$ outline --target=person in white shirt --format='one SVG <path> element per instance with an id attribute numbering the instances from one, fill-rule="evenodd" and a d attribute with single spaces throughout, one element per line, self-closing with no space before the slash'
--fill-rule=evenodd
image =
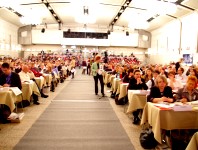
<path id="1" fill-rule="evenodd" d="M 31 83 L 34 84 L 36 83 L 33 83 L 32 79 L 31 81 L 31 75 L 29 71 L 29 67 L 27 65 L 23 65 L 22 68 L 21 72 L 19 72 L 19 75 L 22 83 L 25 82 Z M 38 95 L 37 95 L 33 93 L 32 95 L 33 99 L 33 103 L 37 105 L 41 104 L 38 102 Z M 38 90 L 39 92 L 39 89 Z"/>
<path id="2" fill-rule="evenodd" d="M 149 89 L 155 85 L 155 81 L 157 77 L 160 73 L 158 70 L 154 70 L 153 73 L 153 78 L 146 82 L 146 85 L 148 86 L 148 90 Z"/>
<path id="3" fill-rule="evenodd" d="M 175 72 L 171 71 L 168 73 L 168 80 L 167 78 L 168 83 L 168 87 L 169 85 L 171 87 L 173 91 L 177 91 L 178 89 L 183 88 L 183 86 L 181 82 L 182 81 L 180 81 L 176 79 L 175 78 Z"/>
<path id="4" fill-rule="evenodd" d="M 184 71 L 184 68 L 180 67 L 179 67 L 177 71 L 177 74 L 175 76 L 176 79 L 181 81 L 182 83 L 186 83 L 187 79 L 187 77 L 184 73 L 183 75 Z"/>
<path id="5" fill-rule="evenodd" d="M 26 81 L 29 82 L 31 82 L 30 78 L 31 80 L 30 76 L 29 69 L 27 65 L 23 65 L 21 72 L 19 72 L 19 75 L 22 83 Z"/>

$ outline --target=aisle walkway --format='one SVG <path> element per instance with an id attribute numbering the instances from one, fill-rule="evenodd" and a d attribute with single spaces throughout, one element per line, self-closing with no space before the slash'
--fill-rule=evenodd
<path id="1" fill-rule="evenodd" d="M 127 150 L 133 150 L 134 148 L 116 115 L 111 106 L 107 98 L 98 99 L 100 98 L 94 94 L 94 88 L 93 77 L 85 75 L 81 76 L 80 71 L 71 82 L 56 96 L 52 102 L 40 117 L 33 125 L 30 129 L 15 147 L 14 150 L 32 150 L 30 149 L 39 150 L 48 150 L 52 149 L 63 150 L 120 150 L 122 149 Z"/>

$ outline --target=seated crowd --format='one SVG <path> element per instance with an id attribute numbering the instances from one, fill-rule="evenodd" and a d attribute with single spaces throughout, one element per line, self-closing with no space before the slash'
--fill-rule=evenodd
<path id="1" fill-rule="evenodd" d="M 121 62 L 117 63 L 114 63 L 110 62 L 105 64 L 105 68 L 106 72 L 111 73 L 109 74 L 115 75 L 121 79 L 123 83 L 129 83 L 128 88 L 130 90 L 145 90 L 149 89 L 150 93 L 147 97 L 147 101 L 155 103 L 160 102 L 166 102 L 171 103 L 177 101 L 185 102 L 188 101 L 198 100 L 197 98 L 198 94 L 197 85 L 197 68 L 195 67 L 190 66 L 188 71 L 187 71 L 185 75 L 185 71 L 184 68 L 180 66 L 176 71 L 175 63 L 171 63 L 168 65 L 153 65 L 141 66 L 137 64 L 129 64 L 126 62 L 122 64 Z M 138 118 L 140 110 L 138 110 L 134 112 L 133 113 L 134 118 L 133 123 L 135 124 L 139 124 L 140 120 L 139 116 Z M 111 93 L 114 94 L 116 93 Z"/>
<path id="2" fill-rule="evenodd" d="M 23 84 L 29 84 L 27 83 L 35 84 L 38 92 L 33 92 L 30 98 L 28 99 L 32 99 L 33 103 L 33 104 L 37 105 L 41 104 L 39 102 L 39 96 L 46 98 L 49 96 L 44 93 L 44 89 L 50 89 L 50 91 L 54 92 L 56 87 L 57 87 L 58 83 L 62 83 L 71 73 L 71 69 L 72 67 L 70 63 L 76 58 L 72 57 L 67 59 L 64 58 L 66 57 L 61 58 L 59 57 L 51 59 L 50 55 L 44 59 L 40 59 L 40 55 L 36 56 L 33 55 L 26 60 L 19 59 L 5 58 L 0 60 L 0 87 L 17 87 L 23 92 Z M 11 112 L 8 107 L 0 107 L 0 122 L 6 122 L 7 117 L 8 117 Z M 21 107 L 25 107 L 30 105 L 30 101 L 22 98 L 22 103 Z M 36 81 L 41 81 L 42 85 L 41 85 Z M 26 93 L 22 93 L 22 95 L 24 94 L 25 95 Z M 2 114 L 6 114 L 5 116 Z M 4 112 L 9 112 L 7 113 Z"/>
<path id="3" fill-rule="evenodd" d="M 110 78 L 113 77 L 113 80 L 105 80 L 111 83 L 110 85 L 112 90 L 111 98 L 115 98 L 115 103 L 118 105 L 125 105 L 129 101 L 127 110 L 127 114 L 132 112 L 133 118 L 132 124 L 139 125 L 142 117 L 142 123 L 146 123 L 145 118 L 149 119 L 152 123 L 151 124 L 155 126 L 159 118 L 152 118 L 152 116 L 156 113 L 156 109 L 148 106 L 153 106 L 152 103 L 160 103 L 155 107 L 160 106 L 174 106 L 168 104 L 175 103 L 178 105 L 186 106 L 187 102 L 198 101 L 198 67 L 194 66 L 189 66 L 189 70 L 185 70 L 181 65 L 176 69 L 176 63 L 171 63 L 168 65 L 151 65 L 141 66 L 137 64 L 117 63 L 112 63 L 110 62 L 105 64 L 106 74 L 104 75 L 110 74 L 111 75 L 106 77 Z M 187 123 L 189 128 L 176 128 L 169 130 L 165 130 L 164 128 L 160 128 L 163 143 L 165 141 L 168 146 L 174 149 L 185 149 L 191 138 L 194 133 L 197 132 L 197 127 L 189 127 L 194 124 Z M 123 95 L 121 88 L 124 87 L 125 83 L 129 83 L 126 89 L 126 94 L 124 98 L 119 96 L 118 94 Z M 142 91 L 143 96 L 139 96 L 131 93 L 136 93 L 132 90 L 140 90 L 137 93 Z M 144 103 L 145 109 L 146 112 L 142 112 L 144 107 L 140 106 Z M 119 87 L 114 86 L 114 84 L 121 83 L 117 85 L 121 87 Z M 153 132 L 155 132 L 157 127 L 154 128 Z M 174 141 L 170 142 L 171 137 Z M 168 115 L 166 117 L 172 113 L 165 113 Z M 166 120 L 172 120 L 171 116 L 170 118 Z M 144 130 L 140 133 L 146 133 Z M 144 138 L 146 142 L 146 134 Z M 152 109 L 155 112 L 151 113 Z M 158 112 L 161 114 L 166 114 L 164 113 Z M 109 83 L 106 83 L 108 87 Z M 180 141 L 180 144 L 176 143 Z M 152 122 L 155 120 L 156 119 L 156 122 Z M 163 108 L 165 110 L 169 109 Z M 117 88 L 116 90 L 113 88 Z M 139 107 L 143 109 L 139 109 Z M 181 120 L 181 118 L 177 118 Z"/>

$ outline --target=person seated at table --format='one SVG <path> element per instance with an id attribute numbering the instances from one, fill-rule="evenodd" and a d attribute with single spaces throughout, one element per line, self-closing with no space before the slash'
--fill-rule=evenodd
<path id="1" fill-rule="evenodd" d="M 176 91 L 181 88 L 183 87 L 182 83 L 180 83 L 182 82 L 176 79 L 175 78 L 175 72 L 171 71 L 169 72 L 168 73 L 168 77 L 167 82 L 168 80 L 168 87 L 169 85 L 172 89 L 172 90 Z"/>
<path id="2" fill-rule="evenodd" d="M 3 73 L 0 77 L 0 85 L 4 87 L 18 87 L 21 91 L 22 87 L 21 82 L 19 75 L 17 73 L 13 72 L 12 71 L 10 67 L 9 63 L 6 63 L 6 62 L 2 64 L 1 68 Z"/>
<path id="3" fill-rule="evenodd" d="M 182 103 L 193 101 L 198 100 L 198 90 L 196 89 L 197 85 L 197 81 L 198 81 L 196 76 L 188 76 L 188 77 L 185 87 L 182 88 L 178 90 L 177 95 L 177 101 L 184 102 Z"/>
<path id="4" fill-rule="evenodd" d="M 123 83 L 129 83 L 130 80 L 133 76 L 133 72 L 134 70 L 133 69 L 129 69 L 127 73 L 123 78 Z"/>
<path id="5" fill-rule="evenodd" d="M 146 85 L 148 86 L 148 90 L 149 89 L 155 85 L 155 81 L 157 77 L 160 73 L 158 70 L 154 70 L 153 73 L 153 75 L 152 79 L 150 79 L 147 83 L 146 81 Z"/>
<path id="6" fill-rule="evenodd" d="M 35 63 L 33 61 L 30 65 L 30 70 L 34 73 L 35 77 L 38 77 L 43 76 L 45 79 L 45 77 L 40 71 L 39 73 L 39 68 L 35 67 Z"/>
<path id="7" fill-rule="evenodd" d="M 120 66 L 116 75 L 117 75 L 117 78 L 121 79 L 126 75 L 123 69 L 124 68 Z"/>
<path id="8" fill-rule="evenodd" d="M 41 77 L 40 76 L 44 77 L 45 80 L 46 76 L 45 76 L 37 70 L 39 69 L 35 67 L 34 68 L 34 64 L 33 61 L 30 65 L 29 70 L 29 72 L 31 72 L 30 78 L 34 81 L 36 80 L 33 78 L 37 77 Z M 41 94 L 41 97 L 46 98 L 49 96 L 43 93 L 43 88 L 40 89 L 40 88 L 39 89 Z M 36 81 L 35 83 L 37 84 Z M 37 86 L 39 87 L 38 85 Z"/>
<path id="9" fill-rule="evenodd" d="M 190 75 L 190 70 L 194 68 L 196 66 L 193 65 L 191 66 L 189 66 L 186 72 L 186 76 Z"/>
<path id="10" fill-rule="evenodd" d="M 115 69 L 111 72 L 113 73 L 111 74 L 116 75 L 119 71 L 120 66 L 118 65 L 116 65 Z"/>
<path id="11" fill-rule="evenodd" d="M 13 69 L 15 73 L 18 73 L 22 70 L 20 62 L 19 62 L 17 63 L 16 63 Z"/>
<path id="12" fill-rule="evenodd" d="M 137 69 L 136 69 L 133 74 L 134 74 L 133 78 L 129 81 L 129 84 L 128 89 L 131 90 L 147 90 L 148 88 L 146 84 L 144 79 L 142 78 L 141 77 L 141 71 Z"/>
<path id="13" fill-rule="evenodd" d="M 168 73 L 166 72 L 165 68 L 161 67 L 159 68 L 160 74 L 161 75 L 162 75 L 166 77 L 167 78 L 168 77 Z"/>
<path id="14" fill-rule="evenodd" d="M 2 69 L 1 68 L 2 63 L 1 65 L 0 63 L 0 75 L 4 74 L 3 73 Z"/>
<path id="15" fill-rule="evenodd" d="M 25 82 L 29 82 L 29 83 L 33 82 L 30 78 L 29 71 L 29 67 L 27 65 L 23 65 L 22 68 L 21 72 L 19 72 L 19 75 L 22 83 Z M 41 104 L 37 101 L 39 101 L 38 96 L 38 94 L 37 96 L 34 92 L 32 95 L 33 99 L 33 103 L 37 105 Z"/>
<path id="16" fill-rule="evenodd" d="M 58 83 L 60 82 L 60 78 L 58 69 L 56 65 L 54 63 L 52 66 L 52 72 L 53 72 Z M 70 69 L 70 71 L 71 71 L 71 70 Z"/>
<path id="17" fill-rule="evenodd" d="M 147 97 L 147 101 L 150 102 L 157 103 L 162 102 L 166 102 L 170 103 L 174 102 L 173 94 L 172 89 L 170 86 L 168 86 L 167 78 L 163 75 L 158 75 L 158 76 L 155 81 L 155 86 L 151 87 L 150 92 L 150 93 Z"/>
<path id="18" fill-rule="evenodd" d="M 198 73 L 196 68 L 192 68 L 191 70 L 190 68 L 190 74 L 188 75 L 196 76 L 198 79 Z"/>
<path id="19" fill-rule="evenodd" d="M 46 69 L 44 73 L 49 74 L 53 75 L 52 76 L 52 80 L 50 86 L 50 91 L 54 92 L 55 90 L 56 85 L 57 87 L 58 82 L 53 71 L 52 70 L 52 65 L 50 64 L 49 63 L 46 67 Z"/>
<path id="20" fill-rule="evenodd" d="M 147 68 L 145 71 L 145 75 L 142 76 L 145 81 L 146 82 L 147 82 L 153 78 L 153 72 L 151 68 Z"/>
<path id="21" fill-rule="evenodd" d="M 129 82 L 129 84 L 128 89 L 131 90 L 147 90 L 148 88 L 144 80 L 144 79 L 141 78 L 141 71 L 137 69 L 136 69 L 133 74 L 134 74 L 134 76 Z M 138 124 L 140 122 L 140 118 L 138 117 L 141 110 L 142 109 L 137 109 L 137 110 L 133 112 L 134 120 L 133 119 L 133 124 Z"/>
<path id="22" fill-rule="evenodd" d="M 183 83 L 186 83 L 187 77 L 184 73 L 184 68 L 180 67 L 179 67 L 177 71 L 177 75 L 176 73 L 175 78 L 179 80 Z"/>

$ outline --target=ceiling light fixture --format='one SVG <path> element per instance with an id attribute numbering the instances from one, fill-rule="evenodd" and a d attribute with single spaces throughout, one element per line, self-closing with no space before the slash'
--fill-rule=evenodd
<path id="1" fill-rule="evenodd" d="M 129 31 L 126 31 L 126 36 L 129 36 Z"/>
<path id="2" fill-rule="evenodd" d="M 83 6 L 83 14 L 79 15 L 75 17 L 75 21 L 79 23 L 88 24 L 92 24 L 96 22 L 96 18 L 93 16 L 89 14 L 89 11 L 88 6 Z"/>
<path id="3" fill-rule="evenodd" d="M 42 28 L 41 31 L 41 33 L 44 33 L 45 32 L 45 28 Z"/>
<path id="4" fill-rule="evenodd" d="M 75 12 L 74 17 L 76 22 L 83 24 L 92 24 L 96 22 L 96 17 L 97 15 L 96 8 L 100 7 L 98 2 L 91 0 L 83 0 L 79 1 L 75 0 L 77 1 L 72 1 L 72 5 L 76 11 Z"/>

